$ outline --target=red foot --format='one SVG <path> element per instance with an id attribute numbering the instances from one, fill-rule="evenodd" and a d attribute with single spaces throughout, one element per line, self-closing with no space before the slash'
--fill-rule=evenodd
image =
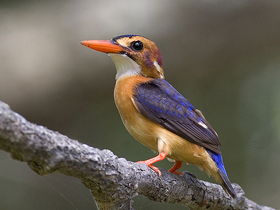
<path id="1" fill-rule="evenodd" d="M 175 163 L 172 168 L 169 169 L 169 172 L 174 173 L 172 174 L 183 175 L 183 173 L 181 172 L 176 171 L 180 168 L 181 168 L 182 164 L 182 162 L 180 161 L 175 161 Z"/>
<path id="2" fill-rule="evenodd" d="M 160 154 L 159 152 L 159 155 L 155 157 L 144 161 L 139 161 L 135 163 L 145 163 L 147 165 L 159 174 L 160 177 L 161 175 L 161 174 L 160 170 L 156 167 L 152 165 L 154 163 L 165 159 L 167 155 L 165 153 L 161 152 Z"/>

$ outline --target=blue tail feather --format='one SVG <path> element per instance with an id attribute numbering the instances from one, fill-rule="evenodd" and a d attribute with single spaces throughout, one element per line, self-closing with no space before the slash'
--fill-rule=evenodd
<path id="1" fill-rule="evenodd" d="M 222 187 L 224 188 L 226 192 L 227 192 L 234 198 L 236 197 L 236 193 L 232 186 L 232 185 L 229 179 L 226 171 L 224 165 L 223 160 L 221 154 L 219 154 L 209 150 L 207 150 L 208 153 L 216 164 L 219 170 L 219 173 L 223 181 Z"/>
<path id="2" fill-rule="evenodd" d="M 224 166 L 223 160 L 221 154 L 216 153 L 210 150 L 207 150 L 208 153 L 216 164 L 217 164 L 217 166 L 221 171 L 222 172 L 227 175 L 227 173 Z"/>

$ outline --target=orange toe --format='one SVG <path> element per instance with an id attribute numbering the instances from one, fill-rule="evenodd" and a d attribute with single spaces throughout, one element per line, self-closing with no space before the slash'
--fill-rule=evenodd
<path id="1" fill-rule="evenodd" d="M 161 152 L 160 154 L 159 152 L 159 155 L 153 158 L 149 159 L 145 161 L 139 161 L 135 163 L 141 163 L 139 164 L 143 163 L 147 165 L 159 174 L 160 177 L 161 175 L 161 174 L 160 170 L 156 167 L 152 165 L 154 163 L 162 160 L 166 158 L 167 155 L 165 153 Z"/>
<path id="2" fill-rule="evenodd" d="M 183 175 L 183 173 L 181 172 L 176 171 L 180 168 L 181 168 L 182 164 L 182 162 L 180 161 L 175 161 L 175 163 L 172 168 L 169 169 L 169 172 L 175 174 L 179 175 Z"/>

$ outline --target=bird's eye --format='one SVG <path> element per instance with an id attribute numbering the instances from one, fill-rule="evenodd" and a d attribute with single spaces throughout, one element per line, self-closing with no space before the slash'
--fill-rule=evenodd
<path id="1" fill-rule="evenodd" d="M 143 48 L 143 43 L 140 41 L 135 41 L 131 43 L 131 48 L 135 51 L 141 51 Z"/>

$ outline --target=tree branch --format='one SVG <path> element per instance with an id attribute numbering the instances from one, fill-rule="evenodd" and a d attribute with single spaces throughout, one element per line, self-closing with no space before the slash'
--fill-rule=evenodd
<path id="1" fill-rule="evenodd" d="M 272 208 L 261 206 L 246 198 L 242 189 L 236 184 L 233 185 L 237 193 L 237 198 L 233 199 L 227 195 L 225 193 L 221 186 L 196 179 L 192 174 L 184 171 L 184 176 L 180 176 L 161 170 L 163 176 L 159 177 L 157 173 L 152 170 L 144 164 L 137 164 L 118 157 L 108 150 L 100 150 L 78 142 L 56 132 L 29 122 L 24 118 L 18 114 L 12 111 L 8 105 L 0 101 L 0 149 L 4 150 L 10 153 L 14 159 L 27 162 L 31 169 L 41 175 L 53 173 L 59 173 L 79 178 L 88 189 L 90 189 L 99 209 L 133 209 L 132 204 L 132 198 L 138 194 L 142 194 L 152 200 L 162 202 L 176 203 L 187 206 L 191 209 L 197 209 L 203 207 L 209 209 L 263 209 L 267 210 Z"/>

